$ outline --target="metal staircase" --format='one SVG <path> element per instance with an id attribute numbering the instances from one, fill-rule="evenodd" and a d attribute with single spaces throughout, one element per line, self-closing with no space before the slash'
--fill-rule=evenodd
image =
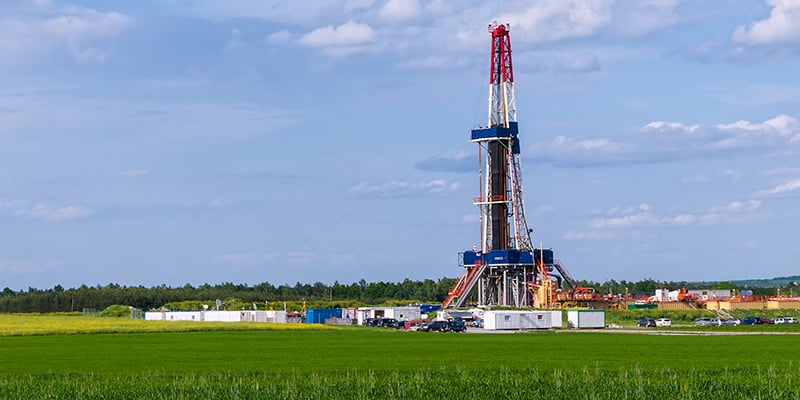
<path id="1" fill-rule="evenodd" d="M 481 276 L 487 265 L 478 261 L 474 265 L 463 272 L 453 286 L 449 289 L 448 294 L 442 305 L 442 308 L 448 308 L 452 302 L 454 307 L 460 307 L 464 305 L 467 296 Z"/>
<path id="2" fill-rule="evenodd" d="M 579 287 L 577 282 L 566 269 L 562 263 L 558 260 L 554 260 L 554 266 L 558 271 L 561 276 L 568 282 L 572 289 L 576 289 Z"/>

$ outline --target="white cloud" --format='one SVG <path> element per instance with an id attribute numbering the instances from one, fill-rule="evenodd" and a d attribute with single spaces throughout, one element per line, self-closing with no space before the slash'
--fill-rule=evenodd
<path id="1" fill-rule="evenodd" d="M 530 3 L 505 3 L 505 7 L 510 10 L 497 16 L 497 22 L 508 22 L 515 40 L 519 40 L 531 43 L 552 42 L 567 39 L 586 37 L 595 33 L 611 21 L 611 10 L 614 2 L 610 0 L 595 0 L 591 1 L 575 0 L 544 0 Z"/>
<path id="2" fill-rule="evenodd" d="M 299 43 L 309 47 L 322 49 L 329 54 L 337 56 L 342 56 L 362 52 L 366 50 L 366 45 L 376 40 L 378 34 L 367 24 L 350 21 L 344 24 L 336 26 L 331 25 L 316 29 L 302 36 L 298 39 Z"/>
<path id="3" fill-rule="evenodd" d="M 769 18 L 757 21 L 748 26 L 739 26 L 732 35 L 732 41 L 735 43 L 749 45 L 777 45 L 795 43 L 800 43 L 800 3 L 796 0 L 766 0 L 767 4 L 772 7 Z"/>
<path id="4" fill-rule="evenodd" d="M 288 29 L 278 31 L 274 32 L 267 36 L 265 40 L 267 43 L 279 45 L 284 45 L 290 42 L 292 36 Z"/>
<path id="5" fill-rule="evenodd" d="M 43 30 L 54 36 L 71 39 L 80 39 L 95 36 L 115 36 L 132 24 L 132 18 L 116 12 L 103 13 L 88 8 L 73 6 L 67 6 L 64 11 L 64 15 L 55 16 L 44 21 L 41 26 Z"/>
<path id="6" fill-rule="evenodd" d="M 741 120 L 731 124 L 721 124 L 717 125 L 718 129 L 724 131 L 731 131 L 740 134 L 751 134 L 767 136 L 768 135 L 777 135 L 783 137 L 787 137 L 794 134 L 800 133 L 800 123 L 796 118 L 782 114 L 761 123 L 752 123 L 748 121 Z"/>
<path id="7" fill-rule="evenodd" d="M 128 170 L 119 172 L 117 175 L 119 177 L 139 177 L 149 175 L 150 171 L 146 169 L 134 169 L 132 170 Z"/>
<path id="8" fill-rule="evenodd" d="M 753 194 L 753 196 L 758 197 L 770 197 L 779 196 L 794 192 L 800 189 L 800 179 L 794 179 L 774 187 L 771 189 L 759 191 Z"/>
<path id="9" fill-rule="evenodd" d="M 763 202 L 756 200 L 751 200 L 742 202 L 738 201 L 734 201 L 724 206 L 711 207 L 711 213 L 731 213 L 729 214 L 737 213 L 750 212 L 754 211 L 758 209 L 762 206 Z"/>
<path id="10" fill-rule="evenodd" d="M 0 198 L 0 213 L 4 212 L 13 216 L 30 218 L 50 222 L 58 222 L 79 219 L 87 217 L 90 213 L 88 209 L 75 205 L 58 206 L 40 202 L 30 202 L 26 200 L 16 199 L 6 199 Z"/>
<path id="11" fill-rule="evenodd" d="M 580 230 L 576 231 L 572 230 L 564 233 L 561 238 L 565 240 L 616 240 L 635 239 L 640 237 L 641 233 L 633 231 L 615 231 L 607 230 L 603 231 L 597 230 Z"/>
<path id="12" fill-rule="evenodd" d="M 665 131 L 680 131 L 692 133 L 699 129 L 699 125 L 696 124 L 688 126 L 682 123 L 678 122 L 655 121 L 649 123 L 645 125 L 642 129 L 646 131 L 648 130 Z"/>
<path id="13" fill-rule="evenodd" d="M 681 4 L 681 0 L 622 0 L 616 2 L 613 11 L 614 15 L 613 28 L 617 31 L 630 36 L 639 36 L 659 29 L 677 23 L 680 19 L 676 12 L 677 7 Z"/>
<path id="14" fill-rule="evenodd" d="M 528 161 L 566 167 L 592 167 L 597 166 L 671 162 L 690 159 L 738 156 L 744 153 L 775 155 L 790 154 L 800 142 L 800 121 L 788 115 L 782 114 L 762 122 L 751 122 L 743 120 L 728 124 L 705 125 L 663 121 L 653 121 L 638 129 L 612 136 L 582 137 L 557 136 L 550 139 L 529 144 L 522 152 Z M 439 157 L 418 162 L 416 167 L 430 171 L 472 171 L 475 166 L 470 155 L 456 155 L 445 157 Z M 737 174 L 730 173 L 731 179 L 737 179 Z"/>
<path id="15" fill-rule="evenodd" d="M 571 240 L 620 239 L 638 237 L 642 230 L 670 227 L 679 227 L 713 225 L 736 223 L 740 223 L 752 220 L 762 205 L 762 201 L 754 200 L 746 201 L 733 201 L 723 206 L 714 206 L 705 211 L 692 213 L 679 213 L 671 215 L 661 215 L 654 213 L 652 208 L 649 204 L 643 203 L 638 206 L 623 207 L 615 206 L 605 212 L 606 217 L 595 218 L 591 220 L 586 230 L 573 230 L 563 234 L 562 238 Z"/>
<path id="16" fill-rule="evenodd" d="M 380 10 L 378 13 L 378 18 L 384 20 L 395 23 L 410 20 L 420 15 L 421 9 L 418 0 L 389 0 Z"/>
<path id="17" fill-rule="evenodd" d="M 55 15 L 40 12 L 30 15 L 10 17 L 0 17 L 0 30 L 4 32 L 0 37 L 0 65 L 23 65 L 27 63 L 47 60 L 65 50 L 77 63 L 104 62 L 111 53 L 112 46 L 108 41 L 134 24 L 132 18 L 117 12 L 100 12 L 88 8 L 73 6 L 67 6 Z"/>
<path id="18" fill-rule="evenodd" d="M 397 197 L 405 197 L 431 195 L 435 195 L 450 192 L 459 189 L 459 182 L 448 182 L 444 180 L 433 180 L 433 181 L 418 183 L 411 183 L 399 181 L 393 181 L 381 184 L 374 184 L 367 182 L 363 182 L 351 188 L 347 192 L 348 195 L 355 196 L 380 197 L 384 198 Z"/>

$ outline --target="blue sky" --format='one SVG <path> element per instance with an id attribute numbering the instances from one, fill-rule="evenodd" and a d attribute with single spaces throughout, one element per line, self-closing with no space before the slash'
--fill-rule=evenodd
<path id="1" fill-rule="evenodd" d="M 723 280 L 797 274 L 800 178 L 800 0 L 596 0 L 592 1 L 294 0 L 289 1 L 199 0 L 85 1 L 7 0 L 0 4 L 0 287 L 19 289 L 116 283 L 148 286 L 161 284 L 343 282 L 457 277 L 457 254 L 478 241 L 477 208 L 471 204 L 478 191 L 476 146 L 468 143 L 469 129 L 486 121 L 489 54 L 489 22 L 510 22 L 528 223 L 534 230 L 534 241 L 550 247 L 575 277 L 599 281 L 610 279 Z"/>

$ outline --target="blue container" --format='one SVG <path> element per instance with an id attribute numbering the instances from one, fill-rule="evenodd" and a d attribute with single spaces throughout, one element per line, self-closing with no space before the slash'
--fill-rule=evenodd
<path id="1" fill-rule="evenodd" d="M 340 318 L 342 317 L 342 309 L 308 309 L 306 312 L 306 323 L 324 323 L 325 320 L 333 317 Z"/>

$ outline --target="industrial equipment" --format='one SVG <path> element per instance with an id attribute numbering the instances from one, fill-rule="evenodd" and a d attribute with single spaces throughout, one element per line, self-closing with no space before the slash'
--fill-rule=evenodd
<path id="1" fill-rule="evenodd" d="M 443 303 L 443 307 L 459 307 L 464 305 L 470 292 L 477 286 L 477 305 L 491 305 L 516 307 L 548 306 L 553 297 L 553 290 L 558 290 L 565 281 L 575 290 L 579 287 L 561 263 L 554 260 L 552 249 L 533 249 L 531 239 L 531 233 L 524 214 L 524 201 L 520 159 L 519 129 L 516 117 L 513 68 L 508 24 L 495 23 L 488 25 L 491 36 L 491 54 L 488 111 L 488 124 L 472 130 L 470 141 L 478 145 L 479 172 L 479 196 L 473 199 L 473 204 L 478 206 L 480 214 L 480 243 L 471 250 L 460 253 L 459 264 L 464 269 Z M 558 282 L 553 282 L 550 273 L 557 271 L 558 275 L 553 276 Z"/>

